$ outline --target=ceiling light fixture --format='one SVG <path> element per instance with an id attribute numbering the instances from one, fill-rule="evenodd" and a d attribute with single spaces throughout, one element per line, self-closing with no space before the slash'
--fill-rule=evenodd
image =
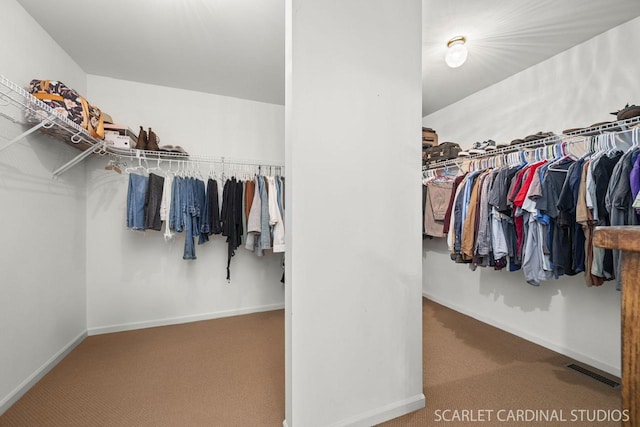
<path id="1" fill-rule="evenodd" d="M 464 64 L 467 58 L 468 54 L 467 48 L 465 46 L 466 38 L 463 36 L 458 36 L 453 38 L 447 42 L 447 47 L 448 49 L 445 56 L 445 60 L 448 66 L 452 68 L 457 68 Z"/>

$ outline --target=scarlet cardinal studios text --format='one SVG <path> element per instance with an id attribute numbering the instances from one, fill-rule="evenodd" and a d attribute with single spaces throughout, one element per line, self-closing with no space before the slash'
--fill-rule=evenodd
<path id="1" fill-rule="evenodd" d="M 623 410 L 597 409 L 572 409 L 568 411 L 560 409 L 436 409 L 434 412 L 434 421 L 439 422 L 529 422 L 533 423 L 556 422 L 588 422 L 592 423 L 603 422 L 612 422 L 629 421 L 629 412 L 627 409 Z"/>

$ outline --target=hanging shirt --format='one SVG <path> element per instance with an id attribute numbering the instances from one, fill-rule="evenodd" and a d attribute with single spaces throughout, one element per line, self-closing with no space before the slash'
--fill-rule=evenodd
<path id="1" fill-rule="evenodd" d="M 597 206 L 595 202 L 596 196 L 595 185 L 595 181 L 593 177 L 593 170 L 596 165 L 599 158 L 598 156 L 592 156 L 590 160 L 589 166 L 587 171 L 586 182 L 586 203 L 587 207 L 591 210 L 593 220 L 597 222 L 598 220 Z"/>
<path id="2" fill-rule="evenodd" d="M 457 228 L 456 219 L 459 213 L 458 201 L 462 196 L 463 192 L 464 184 L 468 175 L 465 175 L 461 181 L 455 193 L 452 197 L 451 204 L 452 207 L 449 213 L 449 231 L 447 235 L 447 242 L 449 250 L 451 254 L 455 254 L 456 252 L 455 248 L 456 244 L 457 232 Z"/>
<path id="3" fill-rule="evenodd" d="M 435 237 L 444 237 L 444 219 L 449 203 L 449 199 L 454 181 L 429 181 L 425 187 L 425 203 L 423 207 L 424 217 L 423 225 L 425 234 Z"/>
<path id="4" fill-rule="evenodd" d="M 491 211 L 491 207 L 488 202 L 493 181 L 498 174 L 498 170 L 493 170 L 485 177 L 481 191 L 479 201 L 479 210 L 478 231 L 474 251 L 478 256 L 487 257 L 492 250 L 491 237 L 491 223 L 490 219 Z"/>
<path id="5" fill-rule="evenodd" d="M 474 255 L 473 250 L 475 245 L 476 221 L 476 213 L 478 210 L 478 204 L 479 194 L 482 186 L 482 182 L 486 175 L 486 172 L 482 172 L 475 180 L 470 190 L 469 194 L 468 209 L 467 207 L 466 217 L 463 224 L 462 237 L 461 252 L 466 259 L 471 259 Z"/>
<path id="6" fill-rule="evenodd" d="M 630 185 L 632 192 L 632 200 L 636 200 L 640 191 L 640 156 L 638 150 L 636 152 L 634 163 L 630 176 Z M 636 209 L 637 218 L 640 222 L 640 209 Z"/>
<path id="7" fill-rule="evenodd" d="M 248 220 L 250 213 L 255 193 L 255 181 L 251 180 L 247 180 L 245 184 L 245 217 L 248 226 Z"/>
<path id="8" fill-rule="evenodd" d="M 270 219 L 269 224 L 272 228 L 273 242 L 273 252 L 276 253 L 285 251 L 285 233 L 284 224 L 281 215 L 278 200 L 278 192 L 274 177 L 266 177 L 269 189 L 268 195 L 269 203 L 269 215 Z"/>
<path id="9" fill-rule="evenodd" d="M 227 237 L 228 252 L 227 269 L 227 280 L 231 280 L 230 271 L 230 265 L 231 259 L 235 254 L 235 250 L 240 246 L 243 232 L 242 225 L 242 206 L 243 190 L 242 183 L 237 181 L 234 176 L 225 183 L 223 190 L 223 201 L 221 218 L 222 220 L 222 235 Z"/>
<path id="10" fill-rule="evenodd" d="M 610 217 L 611 226 L 626 225 L 636 225 L 638 224 L 634 209 L 632 207 L 633 202 L 630 181 L 631 172 L 634 164 L 633 160 L 633 156 L 636 150 L 632 149 L 624 154 L 620 159 L 614 168 L 610 182 L 605 197 L 605 205 Z M 614 270 L 614 274 L 616 282 L 616 289 L 621 290 L 622 285 L 621 280 L 621 250 L 612 250 Z"/>
<path id="11" fill-rule="evenodd" d="M 541 197 L 541 185 L 540 172 L 546 165 L 542 164 L 536 169 L 532 167 L 530 172 L 531 176 L 528 189 L 523 202 L 522 201 L 523 219 L 526 223 L 522 265 L 522 269 L 527 283 L 538 287 L 542 281 L 550 279 L 553 275 L 549 268 L 545 268 L 545 260 L 547 257 L 544 250 L 544 233 L 546 229 L 543 227 L 544 223 L 538 220 L 538 212 L 536 206 L 536 200 Z"/>
<path id="12" fill-rule="evenodd" d="M 584 164 L 578 195 L 578 202 L 576 206 L 576 222 L 581 225 L 585 238 L 585 271 L 584 278 L 585 282 L 588 287 L 595 286 L 601 286 L 604 282 L 604 278 L 593 275 L 591 271 L 593 263 L 593 233 L 594 223 L 592 215 L 592 211 L 587 205 L 588 186 L 587 181 L 591 167 L 592 160 L 587 159 Z"/>
<path id="13" fill-rule="evenodd" d="M 462 254 L 461 248 L 463 243 L 464 235 L 463 231 L 465 222 L 467 218 L 467 211 L 468 209 L 472 191 L 477 177 L 480 173 L 479 171 L 475 171 L 468 174 L 460 193 L 456 201 L 454 211 L 455 219 L 454 217 L 455 231 L 454 250 L 456 254 Z"/>
<path id="14" fill-rule="evenodd" d="M 169 224 L 170 220 L 171 210 L 171 197 L 173 189 L 173 183 L 174 179 L 173 175 L 167 175 L 165 178 L 164 183 L 161 202 L 160 207 L 160 218 L 164 223 L 165 228 L 164 235 L 165 240 L 169 240 L 173 238 L 174 235 L 171 233 L 171 229 Z"/>
<path id="15" fill-rule="evenodd" d="M 524 222 L 522 217 L 522 213 L 518 206 L 515 204 L 515 200 L 522 188 L 523 183 L 528 175 L 530 169 L 530 165 L 527 165 L 517 172 L 512 180 L 508 195 L 508 201 L 513 210 L 512 215 L 514 227 L 514 233 L 511 237 L 512 248 L 510 248 L 511 261 L 510 268 L 518 269 L 522 261 L 522 244 L 524 240 Z"/>
<path id="16" fill-rule="evenodd" d="M 525 229 L 525 219 L 522 215 L 522 207 L 524 203 L 531 184 L 537 175 L 536 173 L 537 169 L 546 163 L 546 161 L 542 161 L 530 165 L 523 170 L 523 174 L 521 175 L 520 186 L 515 188 L 512 196 L 513 204 L 516 209 L 514 216 L 514 222 L 516 226 L 516 235 L 517 239 L 516 244 L 516 257 L 518 260 L 522 260 L 523 256 L 522 252 L 524 247 L 525 238 L 528 234 Z"/>
<path id="17" fill-rule="evenodd" d="M 556 269 L 556 277 L 563 274 L 574 275 L 583 270 L 584 267 L 580 268 L 580 258 L 584 264 L 584 235 L 580 226 L 576 223 L 575 218 L 577 196 L 584 159 L 579 159 L 573 164 L 569 168 L 566 176 L 557 202 L 558 216 L 555 229 L 556 235 L 555 245 L 553 250 L 554 254 L 553 262 Z M 575 234 L 578 228 L 580 231 L 580 235 Z"/>
<path id="18" fill-rule="evenodd" d="M 597 209 L 598 218 L 596 226 L 611 226 L 609 213 L 606 208 L 605 201 L 606 193 L 611 179 L 611 175 L 615 166 L 622 156 L 622 153 L 615 153 L 610 156 L 605 154 L 599 157 L 596 164 L 593 168 L 593 177 L 595 185 L 595 202 L 594 213 Z M 613 253 L 611 249 L 594 248 L 594 258 L 592 266 L 592 274 L 609 280 L 614 278 Z"/>
<path id="19" fill-rule="evenodd" d="M 448 205 L 443 221 L 444 225 L 443 226 L 443 233 L 447 234 L 449 231 L 453 208 L 457 192 L 458 187 L 465 177 L 466 173 L 463 175 L 459 176 L 454 179 L 453 184 L 448 200 Z"/>
<path id="20" fill-rule="evenodd" d="M 251 203 L 251 207 L 247 223 L 247 240 L 246 238 L 245 248 L 252 251 L 259 256 L 263 255 L 260 236 L 262 228 L 261 215 L 262 208 L 261 207 L 261 201 L 258 182 L 258 176 L 253 180 L 255 190 L 253 195 L 253 199 Z"/>

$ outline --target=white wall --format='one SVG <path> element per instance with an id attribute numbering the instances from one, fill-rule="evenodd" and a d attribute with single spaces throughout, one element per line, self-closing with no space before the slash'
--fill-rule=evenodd
<path id="1" fill-rule="evenodd" d="M 286 358 L 286 422 L 288 426 L 371 425 L 424 406 L 422 391 L 420 229 L 420 149 L 418 144 L 421 106 L 421 1 L 367 0 L 287 1 L 287 66 L 286 135 L 288 253 L 287 258 Z"/>
<path id="2" fill-rule="evenodd" d="M 63 143 L 36 133 L 0 153 L 0 223 L 2 227 L 2 242 L 0 252 L 0 414 L 6 410 L 28 387 L 45 373 L 54 361 L 82 339 L 86 329 L 85 261 L 85 215 L 84 168 L 80 165 L 53 181 L 51 172 L 81 152 Z M 85 74 L 24 10 L 15 0 L 4 0 L 0 17 L 0 42 L 1 74 L 21 86 L 26 86 L 32 78 L 60 80 L 82 92 L 87 90 Z M 0 116 L 0 147 L 27 129 Z M 22 121 L 22 113 L 14 108 L 0 107 L 0 112 Z"/>
<path id="3" fill-rule="evenodd" d="M 215 236 L 210 242 L 196 248 L 197 261 L 183 261 L 184 233 L 178 234 L 176 240 L 166 243 L 159 231 L 133 232 L 126 229 L 126 201 L 128 176 L 103 170 L 108 159 L 98 158 L 88 162 L 87 197 L 87 266 L 88 326 L 90 334 L 278 308 L 284 307 L 284 289 L 280 282 L 282 254 L 271 254 L 259 259 L 241 246 L 231 261 L 231 285 L 226 282 L 226 238 Z M 153 128 L 161 138 L 161 144 L 180 145 L 192 154 L 245 159 L 284 161 L 284 107 L 227 97 L 88 75 L 89 100 L 108 112 L 116 122 L 126 124 L 137 132 L 139 125 Z"/>
<path id="4" fill-rule="evenodd" d="M 640 65 L 640 57 L 628 53 L 637 51 L 637 42 L 640 38 L 640 18 L 637 18 L 441 110 L 423 118 L 423 124 L 437 130 L 440 141 L 457 141 L 464 147 L 470 147 L 474 141 L 482 141 L 490 138 L 500 143 L 541 131 L 554 131 L 560 134 L 564 129 L 587 126 L 600 121 L 616 120 L 608 113 L 619 110 L 627 103 L 640 103 L 640 87 L 637 83 L 637 71 Z M 614 374 L 620 375 L 620 295 L 610 281 L 601 288 L 586 288 L 582 277 L 564 277 L 544 283 L 538 289 L 525 284 L 522 273 L 496 272 L 488 269 L 470 272 L 467 267 L 450 262 L 446 246 L 440 238 L 423 243 L 423 288 L 426 295 L 437 301 Z"/>

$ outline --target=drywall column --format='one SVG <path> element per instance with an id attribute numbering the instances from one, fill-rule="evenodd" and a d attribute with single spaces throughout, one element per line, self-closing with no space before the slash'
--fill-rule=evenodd
<path id="1" fill-rule="evenodd" d="M 287 0 L 287 69 L 285 118 L 287 259 L 286 272 L 286 421 L 288 427 L 311 426 L 371 425 L 423 407 L 421 345 L 421 230 L 420 145 L 421 107 L 421 0 Z"/>

